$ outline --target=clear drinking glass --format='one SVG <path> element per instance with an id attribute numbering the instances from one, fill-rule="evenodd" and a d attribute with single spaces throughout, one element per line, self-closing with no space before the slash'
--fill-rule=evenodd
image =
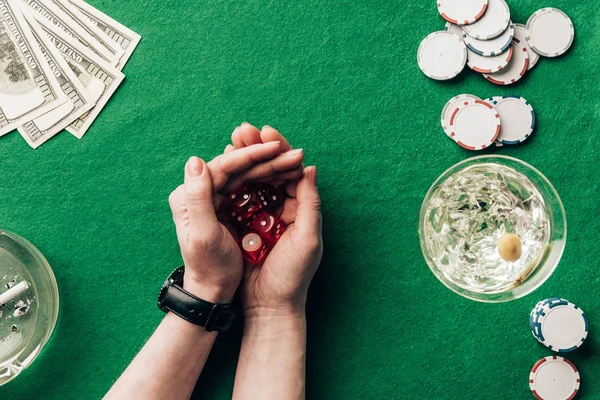
<path id="1" fill-rule="evenodd" d="M 456 293 L 473 300 L 485 302 L 499 302 L 513 300 L 529 294 L 545 282 L 553 272 L 561 259 L 566 243 L 566 218 L 563 205 L 558 194 L 547 178 L 531 165 L 511 157 L 495 155 L 486 155 L 471 158 L 456 164 L 442 174 L 433 184 L 426 195 L 421 208 L 419 222 L 419 234 L 423 255 L 432 272 L 443 284 Z M 499 255 L 497 243 L 500 238 L 511 232 L 519 237 L 522 253 L 520 258 L 513 262 L 506 261 Z"/>
<path id="2" fill-rule="evenodd" d="M 19 373 L 33 362 L 47 342 L 54 329 L 57 319 L 59 307 L 58 289 L 54 275 L 48 263 L 42 254 L 29 242 L 23 238 L 11 232 L 0 230 L 0 293 L 4 293 L 21 282 L 27 282 L 28 288 L 0 307 L 0 387 L 15 378 Z"/>

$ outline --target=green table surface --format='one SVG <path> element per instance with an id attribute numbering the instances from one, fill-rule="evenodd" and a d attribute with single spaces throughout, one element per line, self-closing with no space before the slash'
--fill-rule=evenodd
<path id="1" fill-rule="evenodd" d="M 14 381 L 0 389 L 1 399 L 98 399 L 109 389 L 164 316 L 156 307 L 156 295 L 166 275 L 181 262 L 167 197 L 182 181 L 184 162 L 194 154 L 209 160 L 223 150 L 233 129 L 242 122 L 278 127 L 296 147 L 305 148 L 307 164 L 319 165 L 324 218 L 325 256 L 311 287 L 308 309 L 307 397 L 313 399 L 529 399 L 528 374 L 535 361 L 552 353 L 537 343 L 527 328 L 528 313 L 538 300 L 555 295 L 570 299 L 588 312 L 591 334 L 583 348 L 567 356 L 581 369 L 581 398 L 600 399 L 599 354 L 600 304 L 595 291 L 600 283 L 598 232 L 600 176 L 598 172 L 598 74 L 600 14 L 596 2 L 509 0 L 513 21 L 523 23 L 541 6 L 554 6 L 566 12 L 574 22 L 577 37 L 569 53 L 558 59 L 544 59 L 514 87 L 497 87 L 469 70 L 450 83 L 428 80 L 417 67 L 416 52 L 421 39 L 444 26 L 433 1 L 227 1 L 89 0 L 95 6 L 141 34 L 143 38 L 124 71 L 128 77 L 82 141 L 64 132 L 34 152 L 16 132 L 0 139 L 0 226 L 23 235 L 39 247 L 54 269 L 62 298 L 57 328 L 39 358 Z M 566 207 L 569 229 L 567 247 L 558 269 L 541 288 L 523 299 L 502 304 L 482 304 L 462 298 L 446 289 L 430 272 L 421 255 L 417 230 L 419 206 L 429 186 L 446 168 L 473 155 L 445 137 L 438 118 L 447 99 L 461 93 L 472 93 L 481 97 L 517 93 L 529 100 L 539 116 L 535 135 L 523 146 L 488 151 L 513 156 L 535 165 L 554 184 Z M 218 339 L 193 398 L 228 399 L 231 395 L 242 330 L 240 325 Z"/>

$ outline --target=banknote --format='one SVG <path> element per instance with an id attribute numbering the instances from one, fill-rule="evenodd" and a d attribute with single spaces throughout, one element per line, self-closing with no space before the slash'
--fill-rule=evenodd
<path id="1" fill-rule="evenodd" d="M 35 13 L 36 17 L 40 16 L 55 25 L 67 34 L 111 65 L 116 66 L 120 57 L 120 53 L 118 56 L 109 49 L 99 42 L 97 38 L 93 36 L 81 26 L 81 24 L 66 14 L 51 0 L 23 0 Z"/>
<path id="2" fill-rule="evenodd" d="M 58 49 L 52 43 L 47 35 L 42 29 L 27 7 L 23 5 L 22 12 L 33 35 L 59 83 L 61 88 L 68 98 L 67 102 L 28 122 L 19 127 L 18 131 L 30 146 L 35 149 L 65 128 L 91 109 L 95 105 L 91 96 L 69 66 Z"/>
<path id="3" fill-rule="evenodd" d="M 0 136 L 6 134 L 24 123 L 45 113 L 66 102 L 67 99 L 36 41 L 21 12 L 18 0 L 0 0 Z"/>
<path id="4" fill-rule="evenodd" d="M 69 3 L 65 1 L 55 0 L 45 0 L 51 2 L 59 9 L 73 20 L 84 30 L 105 47 L 110 50 L 114 58 L 118 60 L 124 55 L 125 51 L 103 31 L 95 24 L 94 24 L 87 18 L 75 7 L 74 7 Z"/>
<path id="5" fill-rule="evenodd" d="M 140 41 L 141 36 L 125 26 L 95 8 L 82 0 L 56 0 L 66 4 L 70 4 L 76 7 L 78 11 L 93 22 L 124 50 L 125 54 L 120 58 L 117 68 L 122 69 L 131 56 L 134 50 Z"/>
<path id="6" fill-rule="evenodd" d="M 107 63 L 84 46 L 48 20 L 39 14 L 34 14 L 42 29 L 48 36 L 53 45 L 60 51 L 72 70 L 91 96 L 91 100 L 96 104 L 91 110 L 74 121 L 66 130 L 78 138 L 83 136 L 125 77 L 120 71 Z"/>

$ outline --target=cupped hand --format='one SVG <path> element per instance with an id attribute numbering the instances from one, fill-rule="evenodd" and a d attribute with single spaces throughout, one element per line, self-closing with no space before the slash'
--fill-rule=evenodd
<path id="1" fill-rule="evenodd" d="M 323 250 L 322 231 L 322 221 L 320 209 L 320 200 L 317 187 L 317 167 L 309 167 L 305 169 L 299 165 L 286 171 L 280 170 L 263 180 L 272 184 L 286 184 L 287 197 L 281 217 L 288 226 L 285 232 L 267 257 L 263 265 L 257 266 L 246 263 L 242 286 L 243 290 L 242 299 L 246 315 L 303 313 L 308 288 L 321 260 Z M 272 141 L 281 142 L 281 151 L 288 153 L 293 150 L 287 140 L 276 130 L 267 126 L 260 130 L 249 124 L 244 124 L 232 133 L 232 144 L 225 148 L 225 154 Z"/>
<path id="2" fill-rule="evenodd" d="M 219 192 L 234 181 L 242 182 L 249 176 L 255 179 L 260 179 L 266 174 L 271 174 L 273 169 L 299 166 L 302 161 L 302 155 L 281 155 L 281 142 L 276 141 L 249 146 L 217 157 L 207 164 L 197 157 L 190 158 L 185 167 L 184 184 L 177 188 L 169 198 L 182 255 L 186 269 L 184 277 L 184 288 L 199 297 L 212 302 L 226 302 L 230 301 L 239 285 L 243 272 L 243 263 L 235 232 L 218 219 L 215 211 L 223 197 Z"/>

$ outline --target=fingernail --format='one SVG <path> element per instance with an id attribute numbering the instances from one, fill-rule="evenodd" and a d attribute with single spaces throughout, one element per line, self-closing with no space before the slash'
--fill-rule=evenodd
<path id="1" fill-rule="evenodd" d="M 267 125 L 263 126 L 262 129 L 263 131 L 265 128 L 269 129 L 273 129 L 271 126 Z"/>
<path id="2" fill-rule="evenodd" d="M 300 149 L 296 149 L 288 151 L 286 154 L 291 156 L 294 155 L 300 154 L 303 153 L 303 149 L 301 147 Z"/>
<path id="3" fill-rule="evenodd" d="M 248 122 L 244 122 L 240 125 L 242 126 L 249 125 L 249 123 Z"/>
<path id="4" fill-rule="evenodd" d="M 273 142 L 268 142 L 265 144 L 271 145 L 275 145 L 280 146 L 281 142 L 282 141 L 271 141 Z"/>
<path id="5" fill-rule="evenodd" d="M 188 172 L 189 175 L 193 177 L 197 177 L 201 175 L 203 170 L 203 165 L 198 157 L 191 157 L 188 162 L 187 168 Z"/>

